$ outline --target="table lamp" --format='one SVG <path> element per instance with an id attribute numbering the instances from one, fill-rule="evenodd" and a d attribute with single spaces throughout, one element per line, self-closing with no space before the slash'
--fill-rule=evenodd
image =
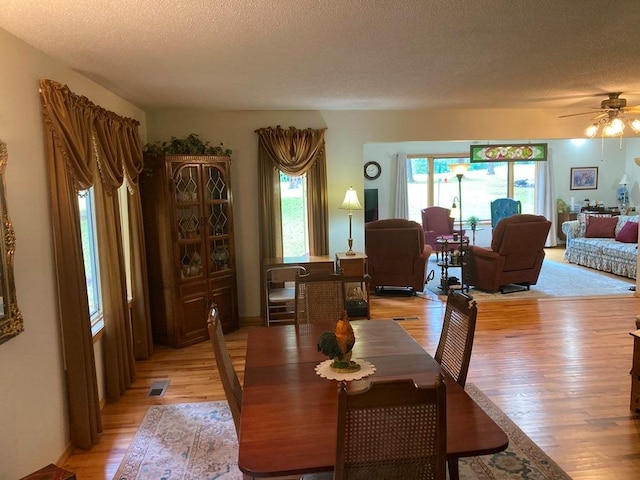
<path id="1" fill-rule="evenodd" d="M 345 195 L 343 202 L 339 208 L 344 210 L 348 210 L 349 222 L 349 234 L 348 243 L 349 249 L 346 253 L 346 255 L 351 256 L 355 255 L 355 253 L 352 249 L 353 242 L 352 235 L 352 210 L 362 210 L 363 208 L 360 203 L 358 199 L 357 192 L 350 186 Z"/>

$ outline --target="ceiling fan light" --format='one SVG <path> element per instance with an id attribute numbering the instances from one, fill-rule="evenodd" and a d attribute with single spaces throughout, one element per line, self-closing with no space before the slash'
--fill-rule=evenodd
<path id="1" fill-rule="evenodd" d="M 594 138 L 597 133 L 599 128 L 597 124 L 593 124 L 591 125 L 590 125 L 586 128 L 584 133 L 590 138 Z"/>
<path id="2" fill-rule="evenodd" d="M 640 119 L 632 119 L 634 120 L 630 120 L 629 124 L 633 131 L 637 133 L 640 133 Z"/>
<path id="3" fill-rule="evenodd" d="M 605 136 L 617 136 L 622 135 L 625 127 L 624 123 L 619 118 L 615 118 L 609 122 L 604 128 L 603 132 Z"/>

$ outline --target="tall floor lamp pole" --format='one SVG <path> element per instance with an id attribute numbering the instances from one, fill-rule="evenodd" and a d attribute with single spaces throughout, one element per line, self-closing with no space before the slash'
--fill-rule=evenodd
<path id="1" fill-rule="evenodd" d="M 463 177 L 469 166 L 467 163 L 460 163 L 456 164 L 451 164 L 449 169 L 454 173 L 458 180 L 458 196 L 459 206 L 458 210 L 459 214 L 459 232 L 460 248 L 459 252 L 461 277 L 461 292 L 465 292 L 464 267 L 465 263 L 464 246 L 464 236 L 462 233 L 462 227 L 463 223 L 462 216 L 462 207 L 461 182 Z"/>

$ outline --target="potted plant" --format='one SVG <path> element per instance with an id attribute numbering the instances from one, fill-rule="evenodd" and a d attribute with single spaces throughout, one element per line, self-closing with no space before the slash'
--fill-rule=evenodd
<path id="1" fill-rule="evenodd" d="M 467 219 L 467 223 L 470 227 L 472 231 L 475 231 L 477 227 L 477 226 L 480 221 L 479 217 L 475 216 L 469 216 Z"/>
<path id="2" fill-rule="evenodd" d="M 191 133 L 185 138 L 180 139 L 172 136 L 169 141 L 159 141 L 152 143 L 147 143 L 142 150 L 146 154 L 153 156 L 165 154 L 172 155 L 201 155 L 224 156 L 231 156 L 232 150 L 224 148 L 222 141 L 219 145 L 212 145 L 207 141 L 202 141 L 197 134 Z"/>

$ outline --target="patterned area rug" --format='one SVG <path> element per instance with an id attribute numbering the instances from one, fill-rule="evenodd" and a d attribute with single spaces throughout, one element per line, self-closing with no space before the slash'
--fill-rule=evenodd
<path id="1" fill-rule="evenodd" d="M 592 269 L 560 261 L 556 261 L 545 258 L 537 284 L 526 290 L 506 294 L 485 292 L 471 288 L 470 293 L 476 300 L 497 301 L 552 298 L 612 295 L 633 296 L 633 292 L 628 289 L 635 284 L 635 280 L 599 272 Z M 441 275 L 441 269 L 436 264 L 434 255 L 431 255 L 427 267 L 429 271 L 434 270 L 435 277 L 427 283 L 426 288 L 430 293 L 438 295 L 442 300 L 447 298 L 439 287 Z M 452 269 L 448 275 L 459 276 L 459 269 Z"/>
<path id="2" fill-rule="evenodd" d="M 113 480 L 203 480 L 207 479 L 242 480 L 242 475 L 237 466 L 237 441 L 232 419 L 226 402 L 207 402 L 150 407 Z M 507 434 L 510 440 L 508 449 L 497 454 L 463 459 L 459 462 L 461 480 L 544 480 L 571 480 L 567 475 L 481 392 L 472 384 L 467 384 L 467 391 L 486 412 L 496 421 Z"/>

